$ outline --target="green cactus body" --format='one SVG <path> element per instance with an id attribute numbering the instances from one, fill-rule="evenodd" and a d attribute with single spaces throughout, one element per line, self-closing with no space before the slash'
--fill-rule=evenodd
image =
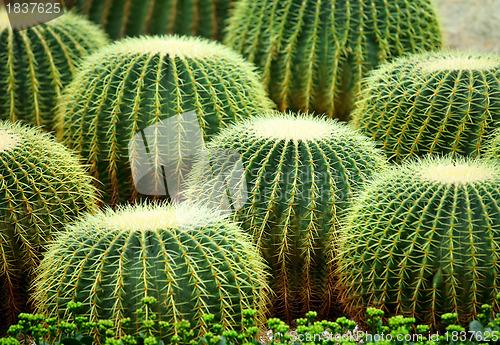
<path id="1" fill-rule="evenodd" d="M 496 128 L 493 132 L 489 138 L 484 150 L 485 152 L 484 156 L 486 158 L 499 160 L 500 158 L 500 128 Z"/>
<path id="2" fill-rule="evenodd" d="M 69 319 L 66 308 L 70 301 L 83 303 L 79 312 L 91 320 L 108 319 L 115 321 L 116 335 L 138 335 L 142 327 L 137 317 L 137 309 L 144 307 L 140 300 L 146 296 L 155 297 L 158 302 L 149 310 L 158 316 L 158 321 L 166 321 L 173 325 L 183 319 L 189 320 L 195 332 L 208 330 L 201 316 L 210 312 L 215 315 L 215 322 L 221 323 L 225 329 L 237 329 L 242 326 L 243 310 L 248 308 L 259 309 L 259 323 L 266 312 L 268 297 L 267 278 L 263 261 L 256 248 L 237 225 L 216 211 L 192 204 L 140 205 L 121 207 L 84 218 L 68 227 L 67 232 L 58 237 L 50 246 L 39 267 L 37 280 L 33 286 L 33 298 L 36 311 L 61 320 Z M 128 317 L 132 318 L 129 326 L 121 324 L 120 320 Z M 156 336 L 165 337 L 158 329 L 154 329 Z"/>
<path id="3" fill-rule="evenodd" d="M 185 152 L 190 149 L 189 136 L 184 137 L 186 126 L 182 113 L 196 112 L 195 128 L 202 132 L 205 140 L 233 121 L 238 121 L 272 105 L 252 65 L 245 61 L 237 54 L 220 44 L 203 39 L 188 37 L 166 36 L 155 37 L 129 38 L 105 48 L 86 61 L 82 69 L 63 97 L 59 119 L 58 135 L 70 147 L 81 153 L 90 165 L 92 174 L 102 182 L 106 195 L 105 201 L 111 205 L 137 197 L 137 191 L 134 185 L 127 151 L 129 143 L 135 135 L 161 120 L 177 116 L 179 123 L 172 126 L 173 135 L 179 135 L 179 144 L 170 151 Z M 157 167 L 168 164 L 161 158 L 169 152 L 161 152 L 163 136 L 159 134 L 154 136 L 148 144 L 155 156 L 154 163 Z M 183 169 L 179 163 L 179 171 Z"/>
<path id="4" fill-rule="evenodd" d="M 6 122 L 0 122 L 0 292 L 0 307 L 1 319 L 7 323 L 13 322 L 19 311 L 25 310 L 27 284 L 33 276 L 33 270 L 37 265 L 44 247 L 50 240 L 55 232 L 61 230 L 66 223 L 74 220 L 82 213 L 96 210 L 96 198 L 91 179 L 80 165 L 77 159 L 60 144 L 55 142 L 50 136 L 25 126 Z"/>
<path id="5" fill-rule="evenodd" d="M 77 2 L 77 11 L 85 14 L 94 22 L 102 26 L 112 39 L 117 39 L 124 36 L 136 36 L 144 34 L 154 35 L 163 34 L 174 34 L 206 37 L 214 40 L 222 38 L 222 31 L 230 9 L 236 0 L 206 0 L 188 1 L 166 0 L 135 0 L 118 2 L 114 0 L 88 0 Z"/>
<path id="6" fill-rule="evenodd" d="M 280 110 L 313 111 L 344 119 L 350 110 L 354 96 L 360 91 L 362 77 L 381 62 L 400 55 L 438 49 L 441 45 L 440 29 L 430 0 L 361 1 L 357 0 L 265 0 L 261 1 L 241 0 L 236 3 L 234 12 L 230 17 L 224 42 L 262 68 L 265 83 Z"/>
<path id="7" fill-rule="evenodd" d="M 348 310 L 364 319 L 364 308 L 371 306 L 383 308 L 388 317 L 397 314 L 415 317 L 420 322 L 429 322 L 439 327 L 440 315 L 450 312 L 457 312 L 462 322 L 467 322 L 480 311 L 482 303 L 497 304 L 495 297 L 499 293 L 500 211 L 499 167 L 497 163 L 478 160 L 453 160 L 449 157 L 410 162 L 382 173 L 374 178 L 352 205 L 343 227 L 339 228 L 337 260 L 338 285 Z"/>
<path id="8" fill-rule="evenodd" d="M 5 8 L 0 6 L 0 119 L 15 121 L 19 120 L 45 128 L 49 130 L 53 128 L 54 109 L 63 89 L 72 80 L 80 59 L 107 44 L 108 40 L 105 34 L 92 23 L 83 18 L 71 13 L 66 14 L 52 21 L 22 31 L 12 30 L 9 24 L 9 19 Z"/>
<path id="9" fill-rule="evenodd" d="M 274 305 L 276 314 L 289 320 L 302 316 L 309 310 L 316 310 L 326 317 L 335 306 L 335 297 L 332 289 L 333 279 L 332 266 L 328 264 L 333 260 L 332 240 L 337 218 L 349 202 L 356 187 L 375 171 L 384 165 L 384 159 L 371 141 L 339 123 L 306 115 L 281 114 L 276 112 L 262 115 L 232 126 L 224 130 L 208 144 L 208 155 L 196 165 L 188 181 L 187 198 L 207 202 L 224 209 L 228 206 L 238 210 L 235 215 L 246 231 L 250 233 L 269 264 L 273 273 L 272 287 L 276 294 Z M 241 167 L 236 163 L 235 154 L 241 157 Z M 229 199 L 224 198 L 229 189 Z M 228 200 L 231 205 L 223 205 Z"/>
<path id="10" fill-rule="evenodd" d="M 352 121 L 354 126 L 377 141 L 394 161 L 398 162 L 409 157 L 430 154 L 447 154 L 477 157 L 488 138 L 500 123 L 500 58 L 493 56 L 476 56 L 459 53 L 448 53 L 438 54 L 428 53 L 406 58 L 402 58 L 379 67 L 366 81 L 366 88 L 355 107 Z"/>

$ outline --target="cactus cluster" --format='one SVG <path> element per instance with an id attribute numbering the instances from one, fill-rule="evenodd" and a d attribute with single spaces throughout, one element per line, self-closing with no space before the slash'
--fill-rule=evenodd
<path id="1" fill-rule="evenodd" d="M 0 119 L 14 121 L 19 120 L 48 129 L 52 129 L 54 118 L 54 109 L 64 87 L 72 80 L 81 59 L 107 44 L 107 37 L 97 26 L 82 17 L 69 13 L 45 24 L 43 24 L 20 31 L 11 28 L 5 7 L 0 6 Z"/>
<path id="2" fill-rule="evenodd" d="M 333 237 L 337 224 L 336 220 L 349 202 L 356 188 L 375 171 L 384 165 L 385 159 L 371 141 L 344 125 L 328 119 L 315 118 L 310 115 L 283 114 L 276 112 L 268 112 L 226 128 L 207 145 L 208 149 L 195 167 L 188 181 L 186 198 L 203 202 L 222 209 L 236 211 L 235 218 L 241 223 L 244 230 L 251 234 L 272 269 L 271 286 L 276 294 L 274 305 L 276 314 L 289 320 L 303 315 L 309 310 L 317 310 L 325 316 L 336 305 L 333 287 Z"/>
<path id="3" fill-rule="evenodd" d="M 366 80 L 366 87 L 354 109 L 352 122 L 354 126 L 377 141 L 394 161 L 399 162 L 406 158 L 431 154 L 441 154 L 462 155 L 476 157 L 480 154 L 487 139 L 500 124 L 500 58 L 493 55 L 468 55 L 456 52 L 428 53 L 402 58 L 380 67 Z"/>
<path id="4" fill-rule="evenodd" d="M 124 333 L 137 335 L 143 330 L 137 316 L 137 310 L 143 306 L 141 301 L 145 296 L 153 297 L 159 302 L 149 309 L 158 316 L 158 321 L 166 321 L 171 325 L 176 324 L 183 319 L 190 320 L 194 331 L 207 331 L 207 326 L 201 316 L 208 313 L 215 314 L 215 322 L 221 323 L 225 329 L 237 329 L 242 326 L 243 310 L 249 308 L 258 309 L 260 322 L 266 311 L 269 293 L 266 281 L 265 264 L 254 246 L 235 222 L 217 212 L 194 204 L 163 204 L 153 205 L 139 204 L 132 206 L 126 206 L 88 216 L 73 224 L 51 244 L 39 267 L 33 295 L 35 310 L 60 320 L 70 320 L 67 309 L 68 302 L 81 302 L 80 314 L 91 319 L 109 319 L 115 321 L 117 336 Z M 118 321 L 129 317 L 130 321 L 128 325 Z M 164 337 L 161 329 L 154 329 L 157 335 Z"/>
<path id="5" fill-rule="evenodd" d="M 67 222 L 71 222 L 83 213 L 96 211 L 96 196 L 90 178 L 79 164 L 78 160 L 62 145 L 56 142 L 47 134 L 23 125 L 2 121 L 0 125 L 0 300 L 0 311 L 2 321 L 9 323 L 13 322 L 17 313 L 24 309 L 27 296 L 27 286 L 32 278 L 45 246 L 57 232 L 61 230 Z"/>
<path id="6" fill-rule="evenodd" d="M 388 1 L 382 0 L 370 1 L 348 0 L 339 1 L 325 0 L 241 0 L 236 3 L 234 12 L 229 21 L 224 42 L 262 68 L 266 86 L 280 110 L 290 109 L 323 113 L 341 118 L 346 118 L 356 94 L 360 90 L 362 76 L 380 63 L 400 55 L 438 49 L 441 45 L 441 33 L 431 0 L 398 0 Z"/>
<path id="7" fill-rule="evenodd" d="M 401 313 L 438 326 L 441 314 L 450 312 L 458 313 L 462 322 L 467 322 L 482 309 L 480 305 L 496 303 L 495 296 L 499 293 L 500 211 L 500 175 L 498 162 L 484 160 L 440 158 L 429 157 L 416 161 L 407 162 L 377 175 L 353 203 L 343 226 L 338 232 L 337 272 L 339 276 L 338 286 L 349 311 L 360 316 L 362 308 L 373 306 L 382 307 L 390 316 Z"/>
<path id="8" fill-rule="evenodd" d="M 156 35 L 163 34 L 173 34 L 199 36 L 214 39 L 221 39 L 225 21 L 235 0 L 209 0 L 187 1 L 143 0 L 120 1 L 110 0 L 85 0 L 76 2 L 76 10 L 87 15 L 89 19 L 102 26 L 112 39 L 117 39 L 124 36 L 136 36 L 144 34 Z"/>
<path id="9" fill-rule="evenodd" d="M 161 167 L 170 165 L 169 160 L 179 159 L 189 154 L 192 134 L 186 133 L 187 123 L 182 115 L 191 112 L 196 114 L 194 133 L 197 128 L 206 139 L 227 125 L 272 106 L 253 66 L 233 51 L 218 43 L 199 38 L 170 36 L 154 37 L 128 38 L 109 46 L 86 60 L 80 72 L 64 94 L 58 116 L 58 136 L 67 145 L 81 154 L 90 166 L 92 175 L 101 181 L 106 195 L 105 202 L 111 205 L 136 198 L 138 194 L 133 178 L 130 163 L 134 164 L 134 169 L 145 168 L 131 161 L 140 155 L 132 149 L 129 153 L 129 144 L 136 134 L 144 132 L 162 120 L 176 117 L 175 123 L 168 127 L 169 136 L 176 136 L 175 147 L 165 148 L 164 140 L 168 139 L 159 128 L 154 129 L 147 146 L 152 156 L 152 165 L 161 173 Z M 181 176 L 185 168 L 181 163 L 173 167 Z"/>

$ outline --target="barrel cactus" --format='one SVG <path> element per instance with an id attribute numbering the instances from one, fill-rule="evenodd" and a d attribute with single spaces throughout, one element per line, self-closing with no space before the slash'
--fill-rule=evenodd
<path id="1" fill-rule="evenodd" d="M 196 129 L 201 130 L 205 140 L 233 121 L 237 121 L 272 105 L 252 65 L 223 45 L 203 39 L 190 37 L 165 36 L 153 37 L 129 38 L 111 45 L 88 59 L 74 81 L 67 89 L 62 99 L 59 115 L 58 137 L 82 155 L 91 167 L 91 174 L 101 181 L 106 195 L 105 201 L 111 205 L 124 201 L 137 198 L 138 194 L 133 178 L 131 167 L 140 169 L 139 164 L 130 160 L 140 156 L 133 149 L 128 153 L 129 145 L 134 137 L 164 119 L 174 119 L 174 123 L 167 126 L 168 134 L 156 127 L 147 144 L 156 167 L 167 166 L 169 160 L 173 160 L 173 152 L 188 152 L 197 138 Z M 165 148 L 163 143 L 167 136 L 179 136 L 178 145 Z M 195 129 L 185 129 L 190 125 L 183 114 L 195 112 Z M 181 176 L 185 167 L 179 163 L 176 168 Z M 182 159 L 182 153 L 176 157 Z"/>
<path id="2" fill-rule="evenodd" d="M 54 118 L 54 108 L 63 89 L 73 78 L 80 59 L 107 44 L 107 37 L 97 26 L 82 17 L 68 13 L 50 22 L 20 31 L 11 29 L 6 9 L 0 6 L 0 119 L 14 121 L 19 120 L 42 127 L 48 130 L 52 129 Z"/>
<path id="3" fill-rule="evenodd" d="M 87 15 L 89 19 L 102 26 L 114 40 L 124 36 L 137 36 L 143 34 L 174 34 L 200 36 L 213 39 L 222 39 L 222 31 L 230 9 L 236 0 L 209 0 L 187 1 L 139 0 L 135 0 L 118 2 L 113 0 L 86 0 L 76 2 L 76 10 Z"/>
<path id="4" fill-rule="evenodd" d="M 303 315 L 309 310 L 317 310 L 324 318 L 336 308 L 333 287 L 333 274 L 332 269 L 334 232 L 337 225 L 337 219 L 352 197 L 355 190 L 369 176 L 384 165 L 384 158 L 371 141 L 340 123 L 327 119 L 315 118 L 311 115 L 269 112 L 234 125 L 224 130 L 208 144 L 208 154 L 195 166 L 189 180 L 185 198 L 211 204 L 225 210 L 230 207 L 245 230 L 252 235 L 273 273 L 271 285 L 276 294 L 274 305 L 276 315 L 290 320 Z"/>
<path id="5" fill-rule="evenodd" d="M 55 142 L 51 136 L 26 126 L 6 121 L 0 121 L 0 292 L 0 312 L 3 322 L 12 323 L 19 312 L 25 310 L 28 284 L 39 261 L 45 245 L 51 240 L 53 234 L 61 230 L 66 223 L 74 220 L 82 213 L 95 211 L 96 207 L 96 196 L 90 178 L 79 164 L 78 160 L 62 145 Z"/>
<path id="6" fill-rule="evenodd" d="M 241 0 L 236 3 L 234 12 L 230 17 L 224 42 L 262 68 L 266 85 L 273 99 L 281 110 L 289 109 L 324 113 L 344 119 L 350 110 L 354 96 L 360 89 L 362 76 L 379 63 L 404 54 L 438 49 L 441 45 L 441 33 L 431 0 L 356 1 L 350 0 L 337 1 L 329 0 Z"/>
<path id="7" fill-rule="evenodd" d="M 428 53 L 400 59 L 381 66 L 366 81 L 366 88 L 355 108 L 352 121 L 354 126 L 377 141 L 394 161 L 399 162 L 408 157 L 430 154 L 441 154 L 462 155 L 476 157 L 480 154 L 487 139 L 500 124 L 500 58 L 495 56 L 469 55 L 456 52 L 447 53 Z"/>
<path id="8" fill-rule="evenodd" d="M 439 327 L 440 315 L 450 312 L 457 313 L 464 324 L 480 311 L 483 303 L 498 305 L 495 296 L 499 293 L 500 211 L 500 172 L 498 163 L 485 160 L 461 159 L 427 157 L 421 160 L 407 162 L 377 175 L 352 204 L 345 222 L 338 232 L 337 272 L 339 290 L 348 310 L 362 318 L 366 307 L 373 306 L 383 308 L 388 316 L 399 314 L 414 317 L 420 322 L 431 323 Z"/>
<path id="9" fill-rule="evenodd" d="M 166 321 L 172 324 L 184 319 L 189 320 L 196 332 L 206 331 L 207 326 L 201 316 L 207 313 L 215 314 L 215 320 L 228 329 L 241 327 L 243 318 L 242 311 L 248 308 L 258 309 L 261 322 L 268 303 L 268 289 L 264 263 L 259 253 L 238 225 L 216 211 L 194 204 L 159 204 L 130 205 L 88 216 L 73 224 L 51 244 L 38 269 L 38 276 L 33 286 L 33 299 L 36 311 L 63 321 L 70 318 L 66 309 L 69 302 L 79 302 L 83 303 L 80 313 L 91 320 L 108 319 L 115 321 L 116 334 L 138 334 L 141 330 L 137 317 L 137 310 L 143 307 L 141 299 L 147 296 L 155 298 L 158 302 L 151 311 L 158 316 L 158 321 Z M 118 321 L 128 317 L 132 318 L 130 324 L 126 325 Z M 156 335 L 165 336 L 156 328 Z"/>

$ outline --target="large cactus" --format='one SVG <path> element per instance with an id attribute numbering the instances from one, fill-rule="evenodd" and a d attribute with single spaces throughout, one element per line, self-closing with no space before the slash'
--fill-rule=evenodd
<path id="1" fill-rule="evenodd" d="M 87 15 L 89 19 L 102 26 L 109 35 L 114 39 L 126 36 L 137 36 L 143 34 L 173 34 L 199 36 L 214 39 L 221 39 L 225 21 L 235 0 L 203 0 L 193 1 L 141 0 L 122 1 L 108 0 L 78 0 L 76 10 Z"/>
<path id="2" fill-rule="evenodd" d="M 66 223 L 75 220 L 79 215 L 96 209 L 96 198 L 91 179 L 80 165 L 77 159 L 62 145 L 56 142 L 48 135 L 23 125 L 1 121 L 0 126 L 0 302 L 1 322 L 12 323 L 19 311 L 25 310 L 27 285 L 33 276 L 33 270 L 37 265 L 44 247 L 51 239 L 54 233 L 62 229 Z"/>
<path id="3" fill-rule="evenodd" d="M 384 159 L 381 154 L 367 138 L 334 121 L 314 118 L 310 115 L 281 114 L 276 112 L 255 117 L 225 129 L 208 144 L 209 154 L 196 165 L 188 184 L 187 198 L 210 203 L 219 207 L 237 209 L 236 218 L 253 237 L 273 271 L 271 286 L 277 295 L 274 304 L 277 315 L 291 320 L 295 317 L 303 316 L 310 309 L 318 310 L 325 318 L 335 304 L 335 297 L 332 289 L 333 277 L 331 262 L 333 258 L 333 239 L 338 217 L 349 202 L 356 188 L 369 176 L 384 165 Z"/>
<path id="4" fill-rule="evenodd" d="M 261 67 L 266 85 L 273 99 L 282 111 L 286 109 L 309 111 L 345 118 L 350 109 L 353 98 L 360 89 L 362 76 L 379 63 L 403 54 L 438 49 L 441 45 L 441 34 L 431 0 L 377 0 L 373 1 L 345 0 L 340 1 L 330 0 L 241 0 L 236 3 L 234 12 L 229 21 L 224 42 Z"/>
<path id="5" fill-rule="evenodd" d="M 382 66 L 367 79 L 365 89 L 353 112 L 353 124 L 368 136 L 380 142 L 385 151 L 397 162 L 409 157 L 436 154 L 466 155 L 476 157 L 480 154 L 486 140 L 500 124 L 500 58 L 496 56 L 467 55 L 457 52 L 441 53 L 429 53 L 403 58 Z"/>
<path id="6" fill-rule="evenodd" d="M 141 131 L 148 138 L 148 131 L 162 120 L 175 117 L 174 122 L 164 128 L 167 133 L 156 127 L 147 140 L 152 163 L 160 172 L 162 166 L 168 166 L 168 160 L 180 159 L 189 154 L 194 140 L 198 140 L 195 130 L 201 131 L 206 139 L 230 123 L 272 106 L 256 73 L 254 67 L 228 48 L 220 44 L 203 39 L 188 37 L 166 36 L 154 37 L 129 38 L 111 45 L 88 59 L 74 81 L 67 89 L 63 98 L 59 118 L 58 135 L 70 147 L 81 153 L 91 167 L 91 173 L 102 182 L 106 197 L 105 201 L 113 205 L 120 201 L 135 199 L 138 194 L 133 181 L 129 158 L 141 158 L 135 149 L 128 151 L 131 140 Z M 184 115 L 192 111 L 196 113 L 194 120 L 194 130 Z M 164 147 L 166 139 L 178 146 Z M 179 163 L 175 168 L 182 172 L 185 167 Z M 133 162 L 136 169 L 145 169 Z"/>
<path id="7" fill-rule="evenodd" d="M 107 37 L 98 27 L 84 18 L 70 13 L 64 15 L 50 22 L 20 31 L 11 28 L 5 7 L 0 6 L 0 119 L 8 119 L 12 121 L 21 120 L 48 129 L 52 129 L 54 117 L 54 109 L 63 89 L 72 80 L 80 59 L 107 44 Z"/>
<path id="8" fill-rule="evenodd" d="M 108 319 L 115 321 L 117 336 L 124 333 L 137 335 L 141 331 L 137 316 L 137 310 L 142 307 L 141 299 L 147 296 L 154 296 L 158 302 L 153 310 L 159 321 L 166 321 L 172 324 L 184 319 L 189 320 L 196 331 L 206 331 L 207 327 L 201 316 L 207 313 L 215 314 L 215 321 L 220 323 L 227 329 L 240 329 L 242 322 L 244 309 L 253 308 L 259 310 L 260 322 L 266 311 L 268 300 L 268 289 L 264 263 L 256 248 L 237 225 L 217 211 L 191 204 L 171 205 L 141 205 L 123 207 L 89 216 L 73 224 L 51 244 L 39 267 L 33 295 L 36 311 L 64 320 L 70 318 L 66 309 L 69 301 L 81 302 L 83 306 L 80 312 L 91 320 Z M 129 327 L 118 321 L 128 317 L 132 318 Z M 156 335 L 166 336 L 156 329 Z"/>
<path id="9" fill-rule="evenodd" d="M 383 308 L 388 316 L 399 314 L 416 317 L 420 322 L 428 322 L 437 325 L 443 313 L 457 312 L 462 322 L 466 322 L 479 312 L 483 303 L 497 304 L 495 297 L 499 292 L 500 214 L 500 175 L 498 162 L 467 159 L 453 160 L 447 157 L 408 162 L 378 175 L 355 200 L 344 225 L 339 231 L 337 262 L 338 283 L 348 310 L 362 318 L 366 307 L 374 306 Z"/>

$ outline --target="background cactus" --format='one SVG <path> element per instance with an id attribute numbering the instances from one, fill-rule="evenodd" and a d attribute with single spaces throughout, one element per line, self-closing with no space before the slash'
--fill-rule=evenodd
<path id="1" fill-rule="evenodd" d="M 88 177 L 76 158 L 64 147 L 49 136 L 27 126 L 0 121 L 0 299 L 0 332 L 5 331 L 4 327 L 13 322 L 18 313 L 26 309 L 27 285 L 33 276 L 33 270 L 37 265 L 44 247 L 51 239 L 53 234 L 58 231 L 68 222 L 72 221 L 82 213 L 96 210 L 96 198 L 90 177 Z"/>
<path id="2" fill-rule="evenodd" d="M 68 302 L 82 302 L 81 314 L 94 321 L 98 319 L 110 319 L 115 321 L 117 334 L 137 334 L 142 330 L 135 311 L 143 306 L 141 299 L 147 296 L 155 297 L 158 303 L 150 309 L 160 320 L 174 324 L 183 319 L 190 320 L 195 331 L 207 330 L 201 315 L 211 313 L 215 315 L 215 322 L 219 322 L 227 329 L 239 329 L 243 318 L 242 311 L 248 308 L 258 309 L 261 322 L 268 302 L 268 290 L 263 261 L 255 247 L 237 225 L 216 211 L 192 204 L 172 205 L 155 205 L 136 205 L 117 208 L 116 212 L 109 210 L 96 215 L 91 215 L 73 224 L 51 244 L 39 267 L 33 295 L 35 310 L 49 317 L 57 317 L 61 320 L 70 318 L 66 309 Z M 119 324 L 119 319 L 131 317 L 130 325 Z"/>
<path id="3" fill-rule="evenodd" d="M 62 101 L 59 117 L 58 135 L 70 147 L 81 153 L 91 167 L 91 173 L 102 182 L 106 196 L 105 201 L 113 206 L 118 202 L 136 198 L 138 194 L 132 179 L 132 174 L 127 151 L 133 136 L 156 124 L 161 120 L 177 116 L 173 124 L 167 126 L 168 134 L 156 127 L 147 142 L 154 167 L 168 166 L 168 160 L 181 159 L 189 153 L 197 134 L 189 132 L 201 131 L 206 139 L 230 123 L 272 106 L 252 65 L 246 62 L 237 54 L 220 44 L 203 39 L 188 37 L 166 36 L 155 37 L 129 38 L 111 45 L 87 60 L 75 80 L 67 89 Z M 182 115 L 191 111 L 196 113 L 194 129 L 186 129 L 189 125 Z M 166 148 L 163 142 L 170 136 L 178 136 L 178 140 L 171 140 L 173 146 Z M 188 170 L 180 163 L 173 168 L 181 173 Z M 133 169 L 141 169 L 140 163 L 133 163 Z M 141 155 L 132 150 L 131 159 Z"/>
<path id="4" fill-rule="evenodd" d="M 468 155 L 476 158 L 481 151 L 485 141 L 500 124 L 500 57 L 492 56 L 468 55 L 450 52 L 441 54 L 430 53 L 399 59 L 391 63 L 379 67 L 366 81 L 366 88 L 353 113 L 353 125 L 369 136 L 380 142 L 385 151 L 396 161 L 409 157 L 427 154 L 444 153 L 453 155 Z"/>
<path id="5" fill-rule="evenodd" d="M 94 22 L 101 25 L 110 36 L 115 39 L 125 36 L 137 36 L 143 34 L 173 34 L 199 36 L 214 39 L 222 39 L 222 30 L 231 8 L 235 0 L 210 0 L 188 1 L 142 0 L 133 0 L 125 2 L 119 2 L 111 0 L 83 0 L 77 2 L 76 9 L 79 13 L 84 13 Z"/>
<path id="6" fill-rule="evenodd" d="M 485 152 L 485 157 L 491 159 L 495 159 L 499 160 L 500 158 L 500 128 L 496 128 L 492 133 L 491 136 L 487 139 L 487 143 L 484 150 Z"/>
<path id="7" fill-rule="evenodd" d="M 93 52 L 108 43 L 106 35 L 92 23 L 83 18 L 71 13 L 66 14 L 52 21 L 21 31 L 11 29 L 8 16 L 4 7 L 0 5 L 0 118 L 13 121 L 20 120 L 52 130 L 54 114 L 54 108 L 63 88 L 72 80 L 77 66 L 81 58 Z"/>
<path id="8" fill-rule="evenodd" d="M 360 89 L 362 76 L 379 63 L 399 55 L 437 49 L 441 47 L 441 34 L 431 0 L 358 1 L 306 0 L 241 0 L 236 3 L 234 12 L 229 19 L 225 43 L 262 68 L 266 86 L 280 110 L 290 109 L 323 113 L 344 119 L 351 108 L 353 98 Z"/>
<path id="9" fill-rule="evenodd" d="M 333 311 L 335 300 L 332 289 L 333 279 L 333 266 L 328 265 L 333 258 L 332 240 L 337 223 L 336 219 L 349 202 L 356 187 L 375 171 L 384 165 L 384 159 L 371 141 L 343 125 L 330 120 L 314 118 L 310 115 L 281 114 L 272 112 L 249 119 L 225 129 L 208 144 L 208 155 L 195 166 L 189 179 L 186 198 L 211 204 L 226 210 L 230 207 L 237 211 L 235 215 L 246 231 L 250 233 L 269 264 L 273 273 L 271 285 L 277 296 L 274 302 L 276 314 L 289 320 L 303 315 L 310 310 L 317 310 L 324 316 Z"/>
<path id="10" fill-rule="evenodd" d="M 428 322 L 436 325 L 443 313 L 456 312 L 465 323 L 480 311 L 483 303 L 496 304 L 495 296 L 499 293 L 498 276 L 500 272 L 498 261 L 500 238 L 500 182 L 499 165 L 493 161 L 467 160 L 453 160 L 448 157 L 409 162 L 377 175 L 354 202 L 344 225 L 338 232 L 337 274 L 341 297 L 346 303 L 347 310 L 363 319 L 364 307 L 375 306 L 383 308 L 388 317 L 397 314 L 416 317 L 419 322 Z"/>

